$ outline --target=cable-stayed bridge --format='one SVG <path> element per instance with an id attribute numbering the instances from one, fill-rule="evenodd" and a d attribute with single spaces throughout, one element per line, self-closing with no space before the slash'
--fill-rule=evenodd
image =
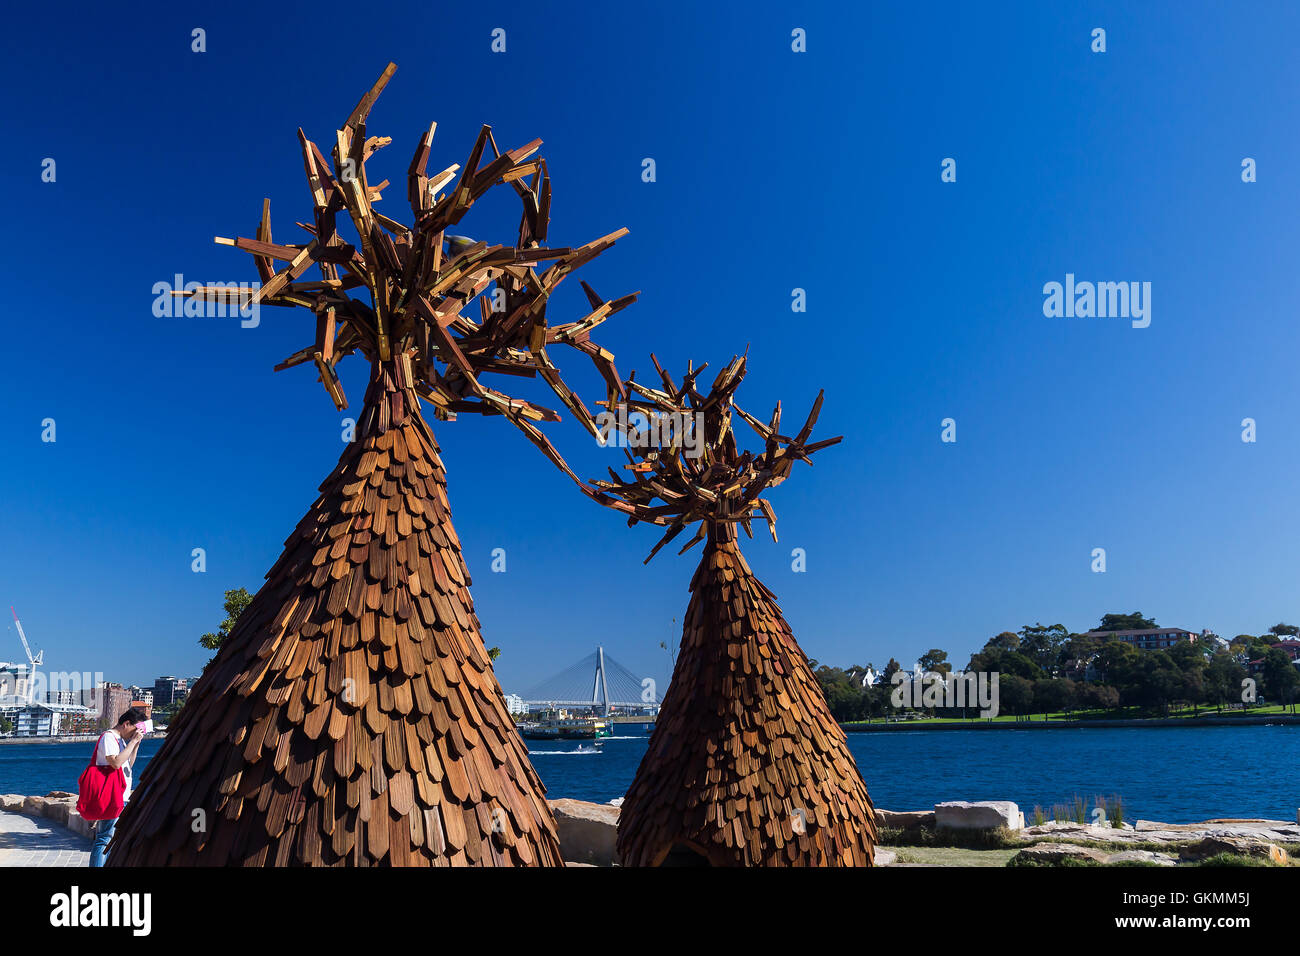
<path id="1" fill-rule="evenodd" d="M 639 678 L 604 652 L 603 647 L 598 647 L 596 651 L 574 664 L 531 688 L 522 696 L 528 705 L 557 705 L 592 707 L 608 716 L 614 707 L 657 709 L 660 700 L 656 683 L 652 678 Z"/>

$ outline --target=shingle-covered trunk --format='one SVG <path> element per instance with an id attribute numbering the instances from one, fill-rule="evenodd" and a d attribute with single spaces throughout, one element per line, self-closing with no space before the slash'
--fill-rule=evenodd
<path id="1" fill-rule="evenodd" d="M 734 525 L 714 525 L 692 582 L 680 653 L 647 750 L 621 808 L 618 849 L 624 865 L 801 866 L 871 866 L 877 837 L 871 801 L 847 746 L 845 735 L 830 713 L 816 679 L 770 591 L 753 575 L 735 541 Z"/>
<path id="2" fill-rule="evenodd" d="M 109 865 L 327 866 L 562 865 L 554 821 L 491 667 L 469 592 L 470 580 L 451 521 L 442 462 L 415 395 L 391 364 L 376 365 L 354 441 L 348 446 L 261 588 L 194 689 L 128 804 L 109 855 Z"/>

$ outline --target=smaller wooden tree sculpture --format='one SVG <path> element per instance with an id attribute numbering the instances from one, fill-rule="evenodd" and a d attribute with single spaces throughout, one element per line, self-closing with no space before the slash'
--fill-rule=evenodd
<path id="1" fill-rule="evenodd" d="M 775 514 L 761 493 L 787 478 L 793 463 L 840 441 L 839 437 L 808 444 L 823 399 L 820 393 L 805 424 L 793 438 L 780 434 L 780 403 L 766 425 L 744 412 L 732 399 L 746 369 L 745 357 L 734 358 L 704 396 L 694 385 L 705 367 L 689 369 L 680 388 L 651 356 L 664 386 L 658 390 L 629 379 L 625 422 L 640 412 L 650 425 L 669 423 L 673 434 L 667 447 L 645 447 L 629 426 L 618 429 L 629 438 L 630 481 L 610 470 L 611 481 L 595 481 L 584 490 L 603 504 L 627 514 L 631 525 L 640 521 L 668 527 L 645 561 L 692 523 L 700 522 L 696 534 L 679 553 L 705 540 L 684 622 L 681 650 L 649 746 L 622 807 L 617 844 L 624 865 L 805 866 L 871 865 L 877 836 L 872 805 L 841 728 L 832 717 L 814 675 L 771 593 L 754 575 L 737 546 L 737 525 L 752 537 L 752 520 L 765 520 L 775 541 Z M 767 443 L 762 453 L 740 452 L 732 426 L 733 410 Z"/>

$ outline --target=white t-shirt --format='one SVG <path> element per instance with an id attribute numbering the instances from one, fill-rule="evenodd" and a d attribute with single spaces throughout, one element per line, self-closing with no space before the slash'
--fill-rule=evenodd
<path id="1" fill-rule="evenodd" d="M 97 746 L 96 755 L 96 766 L 109 766 L 107 757 L 122 752 L 125 748 L 125 743 L 115 730 L 110 730 L 101 736 Z M 123 763 L 120 769 L 124 772 L 126 786 L 124 800 L 129 798 L 132 786 L 132 768 L 130 763 Z"/>

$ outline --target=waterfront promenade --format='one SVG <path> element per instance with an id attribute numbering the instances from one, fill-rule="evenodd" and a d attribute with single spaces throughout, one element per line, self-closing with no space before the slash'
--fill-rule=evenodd
<path id="1" fill-rule="evenodd" d="M 89 841 L 52 820 L 8 811 L 0 811 L 0 867 L 87 867 L 89 863 Z"/>

